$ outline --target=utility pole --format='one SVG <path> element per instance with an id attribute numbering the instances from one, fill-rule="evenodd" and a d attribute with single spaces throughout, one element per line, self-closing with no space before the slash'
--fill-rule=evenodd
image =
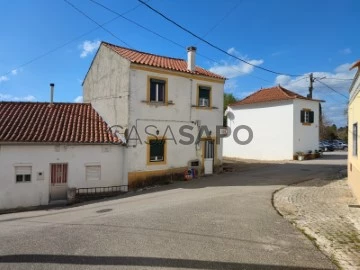
<path id="1" fill-rule="evenodd" d="M 310 85 L 309 86 L 309 95 L 308 93 L 307 97 L 312 99 L 313 88 L 313 84 L 315 80 L 314 76 L 313 78 L 313 73 L 310 73 L 309 76 Z"/>

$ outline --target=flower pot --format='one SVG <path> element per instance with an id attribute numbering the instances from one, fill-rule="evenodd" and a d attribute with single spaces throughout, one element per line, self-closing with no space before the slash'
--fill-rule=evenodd
<path id="1" fill-rule="evenodd" d="M 299 161 L 303 161 L 304 160 L 304 156 L 300 155 L 298 155 L 298 159 Z"/>

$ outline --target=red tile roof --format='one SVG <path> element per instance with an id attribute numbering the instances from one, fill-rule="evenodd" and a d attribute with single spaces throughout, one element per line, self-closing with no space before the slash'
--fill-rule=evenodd
<path id="1" fill-rule="evenodd" d="M 174 58 L 152 54 L 122 47 L 105 42 L 102 42 L 102 46 L 103 45 L 117 53 L 131 62 L 136 64 L 140 64 L 145 65 L 181 72 L 192 74 L 205 76 L 214 78 L 219 79 L 227 79 L 220 75 L 211 72 L 198 66 L 197 65 L 194 72 L 189 71 L 187 68 L 187 62 L 183 59 Z"/>
<path id="2" fill-rule="evenodd" d="M 108 126 L 90 104 L 82 103 L 55 103 L 51 105 L 48 103 L 22 102 L 0 102 L 0 142 L 21 142 L 44 143 L 105 143 L 116 142 L 117 138 L 110 132 Z"/>
<path id="3" fill-rule="evenodd" d="M 291 91 L 284 88 L 280 86 L 276 86 L 274 87 L 262 89 L 258 91 L 239 101 L 229 105 L 230 106 L 235 106 L 252 104 L 257 103 L 276 101 L 289 100 L 297 99 L 301 99 L 321 102 L 321 100 L 317 100 L 308 98 Z"/>
<path id="4" fill-rule="evenodd" d="M 359 60 L 353 64 L 350 68 L 350 70 L 351 70 L 356 67 L 358 67 L 359 69 L 360 65 L 360 60 Z"/>

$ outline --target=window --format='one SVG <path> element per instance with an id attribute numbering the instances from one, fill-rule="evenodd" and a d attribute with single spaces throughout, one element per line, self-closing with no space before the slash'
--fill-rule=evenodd
<path id="1" fill-rule="evenodd" d="M 150 78 L 150 86 L 149 101 L 152 102 L 160 102 L 165 103 L 166 101 L 166 82 L 165 80 Z"/>
<path id="2" fill-rule="evenodd" d="M 99 165 L 87 165 L 86 168 L 86 180 L 89 181 L 99 181 L 101 178 L 101 166 Z"/>
<path id="3" fill-rule="evenodd" d="M 199 86 L 198 89 L 198 102 L 197 106 L 201 107 L 210 108 L 211 106 L 211 87 L 203 86 Z"/>
<path id="4" fill-rule="evenodd" d="M 308 109 L 303 109 L 301 112 L 301 123 L 303 123 L 305 125 L 311 125 L 309 124 L 314 123 L 314 112 Z"/>
<path id="5" fill-rule="evenodd" d="M 150 164 L 156 164 L 160 163 L 162 164 L 166 162 L 166 143 L 165 139 L 150 139 L 148 144 L 149 152 L 148 150 L 149 155 L 148 160 Z"/>
<path id="6" fill-rule="evenodd" d="M 352 131 L 353 139 L 353 156 L 357 156 L 358 154 L 358 124 L 356 123 L 354 124 L 353 125 L 353 133 Z"/>
<path id="7" fill-rule="evenodd" d="M 32 170 L 31 166 L 16 166 L 15 169 L 16 181 L 17 183 L 24 182 L 31 182 L 31 176 Z"/>

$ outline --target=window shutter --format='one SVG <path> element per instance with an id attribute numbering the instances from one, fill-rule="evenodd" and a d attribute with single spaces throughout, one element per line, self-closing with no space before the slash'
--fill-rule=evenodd
<path id="1" fill-rule="evenodd" d="M 86 166 L 86 179 L 92 181 L 96 181 L 100 180 L 101 174 L 101 167 L 99 166 Z"/>
<path id="2" fill-rule="evenodd" d="M 301 123 L 304 123 L 305 119 L 305 112 L 303 109 L 301 112 Z"/>
<path id="3" fill-rule="evenodd" d="M 31 175 L 31 166 L 17 166 L 16 165 L 15 170 L 16 175 Z"/>
<path id="4" fill-rule="evenodd" d="M 309 121 L 310 123 L 314 123 L 314 113 L 315 112 L 311 111 L 309 113 Z"/>

